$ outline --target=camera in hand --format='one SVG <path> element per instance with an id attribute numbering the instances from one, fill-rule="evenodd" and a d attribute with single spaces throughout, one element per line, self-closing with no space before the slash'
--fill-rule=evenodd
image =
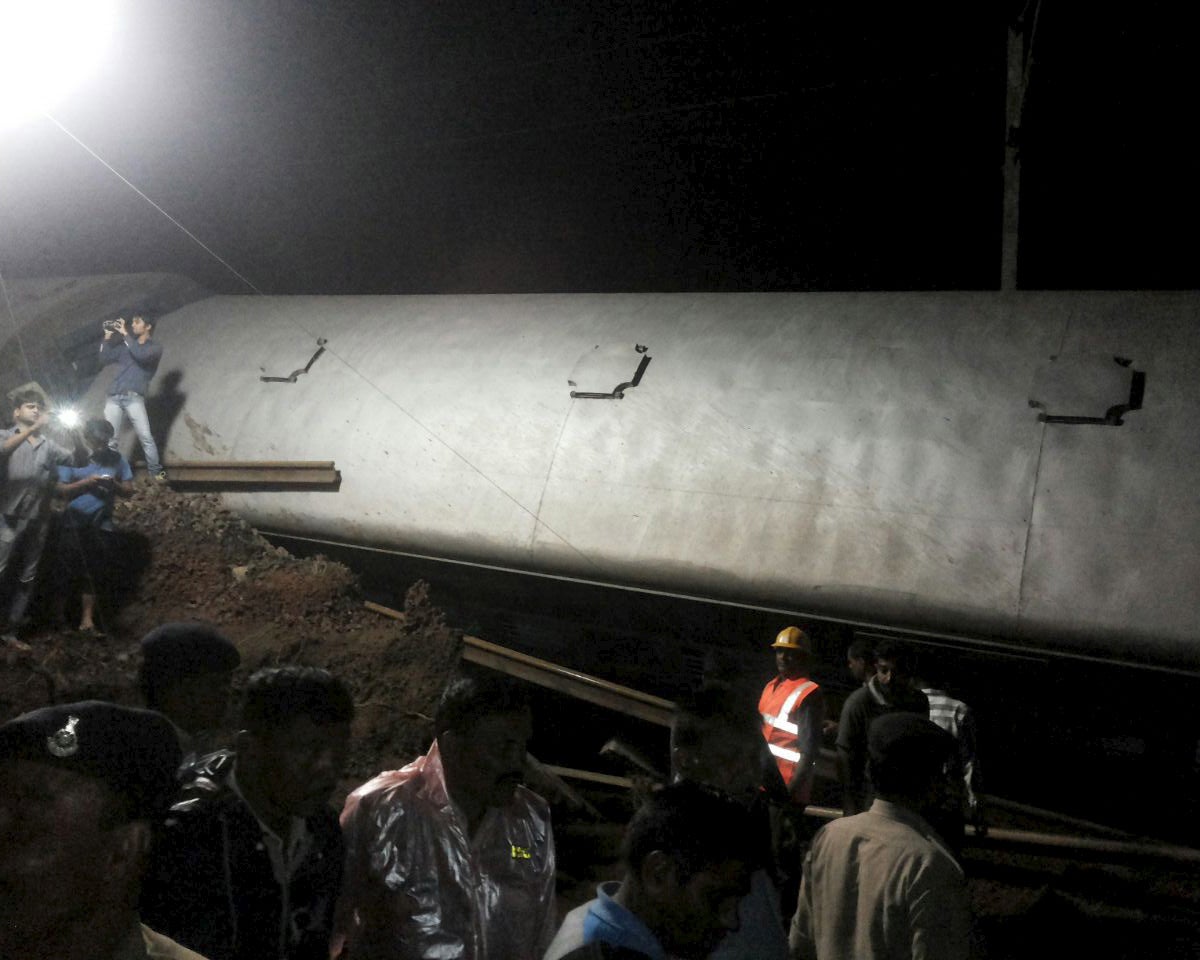
<path id="1" fill-rule="evenodd" d="M 118 332 L 120 321 L 118 320 L 107 320 L 102 322 L 102 328 L 109 331 Z"/>

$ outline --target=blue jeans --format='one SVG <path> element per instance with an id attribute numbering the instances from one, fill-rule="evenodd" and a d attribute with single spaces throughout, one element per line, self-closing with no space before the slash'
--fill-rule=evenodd
<path id="1" fill-rule="evenodd" d="M 129 418 L 143 450 L 148 473 L 153 477 L 164 470 L 159 458 L 159 453 L 151 432 L 143 395 L 136 393 L 128 392 L 108 396 L 104 410 L 104 416 L 114 428 L 114 442 L 119 438 L 125 416 Z"/>

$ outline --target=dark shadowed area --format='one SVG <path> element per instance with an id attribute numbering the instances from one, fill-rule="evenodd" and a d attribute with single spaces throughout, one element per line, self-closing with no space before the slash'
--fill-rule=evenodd
<path id="1" fill-rule="evenodd" d="M 105 69 L 54 111 L 58 121 L 266 293 L 310 293 L 724 290 L 989 289 L 999 285 L 1007 23 L 1023 5 L 948 3 L 865 11 L 854 6 L 751 3 L 425 3 L 210 2 L 184 5 L 125 0 Z M 1189 15 L 1173 4 L 1149 3 L 1134 16 L 1104 17 L 1082 4 L 1045 4 L 1038 14 L 1022 132 L 1022 284 L 1031 288 L 1188 288 L 1198 283 L 1188 111 L 1197 85 Z M 0 134 L 0 269 L 9 277 L 169 271 L 227 293 L 249 289 L 44 117 Z"/>

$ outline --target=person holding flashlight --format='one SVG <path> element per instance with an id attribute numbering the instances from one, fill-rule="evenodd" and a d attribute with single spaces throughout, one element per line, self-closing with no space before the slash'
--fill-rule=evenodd
<path id="1" fill-rule="evenodd" d="M 0 639 L 3 646 L 25 652 L 30 648 L 16 637 L 33 594 L 39 564 L 46 540 L 50 517 L 47 507 L 54 484 L 56 466 L 71 463 L 72 452 L 42 433 L 50 421 L 47 397 L 37 384 L 27 384 L 9 395 L 13 408 L 13 427 L 0 431 L 0 592 L 4 589 L 5 575 L 11 561 L 19 560 L 17 581 L 11 592 L 5 593 L 8 605 L 6 624 Z"/>
<path id="2" fill-rule="evenodd" d="M 145 394 L 161 360 L 163 347 L 152 341 L 154 320 L 146 314 L 134 314 L 127 326 L 123 318 L 104 323 L 104 337 L 100 346 L 100 365 L 118 364 L 118 371 L 110 385 L 104 411 L 105 418 L 114 428 L 114 438 L 119 437 L 126 415 L 131 422 L 144 453 L 148 475 L 158 481 L 166 481 L 167 476 L 159 457 L 159 452 L 151 431 L 145 404 Z"/>

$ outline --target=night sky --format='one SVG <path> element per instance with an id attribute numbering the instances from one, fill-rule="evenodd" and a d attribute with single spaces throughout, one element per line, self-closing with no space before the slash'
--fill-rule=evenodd
<path id="1" fill-rule="evenodd" d="M 1020 5 L 953 2 L 871 8 L 852 4 L 468 2 L 303 2 L 127 0 L 105 69 L 54 112 L 68 128 L 266 293 L 350 293 L 737 290 L 989 289 L 999 284 L 1006 20 Z M 1089 4 L 1043 0 L 1024 124 L 1021 286 L 1032 288 L 1200 288 L 1193 132 L 1198 69 L 1192 20 L 1173 3 L 1142 3 L 1115 17 Z M 223 293 L 249 290 L 46 119 L 0 132 L 0 270 L 7 277 L 153 271 L 181 272 Z"/>

